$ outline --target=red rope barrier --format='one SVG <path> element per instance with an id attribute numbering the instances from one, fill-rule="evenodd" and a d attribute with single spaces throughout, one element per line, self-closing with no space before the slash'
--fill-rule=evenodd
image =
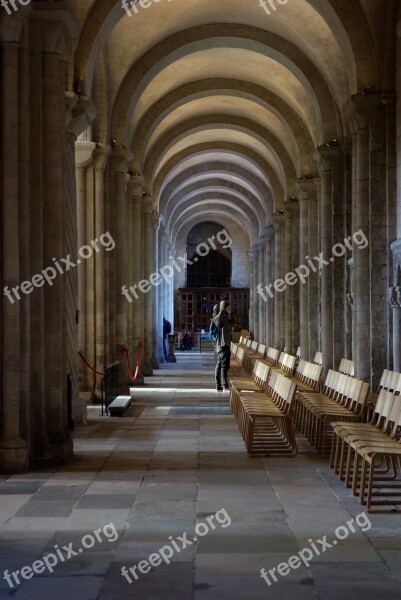
<path id="1" fill-rule="evenodd" d="M 141 357 L 142 344 L 139 342 L 138 347 L 135 374 L 132 374 L 128 350 L 125 346 L 121 351 L 119 358 L 119 362 L 122 363 L 124 356 L 126 357 L 129 375 L 132 382 L 135 382 L 138 376 L 140 367 Z M 84 357 L 82 351 L 78 352 L 78 353 L 85 365 L 93 372 L 97 375 L 105 376 L 105 373 L 97 371 L 94 367 L 90 365 Z"/>
<path id="2" fill-rule="evenodd" d="M 140 363 L 141 355 L 141 343 L 139 343 L 138 348 L 136 366 L 135 374 L 133 375 L 132 373 L 129 356 L 128 350 L 126 347 L 122 349 L 120 354 L 119 361 L 121 364 L 125 354 L 126 357 L 129 375 L 132 382 L 135 382 L 138 376 L 139 372 Z"/>
<path id="3" fill-rule="evenodd" d="M 98 375 L 104 376 L 105 374 L 105 373 L 97 371 L 94 367 L 92 367 L 84 357 L 82 352 L 80 350 L 78 353 L 85 365 L 93 372 Z"/>

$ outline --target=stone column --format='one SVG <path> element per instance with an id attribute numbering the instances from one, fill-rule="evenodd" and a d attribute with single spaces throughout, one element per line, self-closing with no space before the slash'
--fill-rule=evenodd
<path id="1" fill-rule="evenodd" d="M 1 267 L 3 287 L 6 286 L 10 289 L 20 284 L 19 215 L 19 174 L 18 169 L 19 149 L 15 138 L 19 115 L 18 96 L 18 71 L 19 41 L 22 30 L 22 20 L 9 15 L 9 28 L 7 37 L 1 30 L 1 90 L 2 104 L 1 127 L 1 171 L 3 175 L 2 182 L 1 217 Z M 3 295 L 1 309 L 1 376 L 2 380 L 1 393 L 1 431 L 0 454 L 0 471 L 17 471 L 25 469 L 29 460 L 26 441 L 22 438 L 20 428 L 20 384 L 17 374 L 19 370 L 20 341 L 20 306 L 14 298 L 13 303 Z"/>
<path id="2" fill-rule="evenodd" d="M 114 271 L 111 280 L 113 287 L 113 299 L 109 308 L 113 311 L 114 325 L 112 331 L 114 339 L 114 345 L 111 349 L 116 361 L 122 349 L 127 346 L 127 300 L 121 291 L 127 283 L 126 279 L 127 269 L 127 249 L 126 192 L 128 180 L 127 172 L 130 153 L 124 148 L 113 148 L 110 158 L 111 175 L 114 216 L 111 220 L 111 224 L 114 224 L 114 232 L 110 232 L 116 244 L 114 251 L 109 253 L 109 260 L 112 265 L 114 260 Z M 129 382 L 127 367 L 125 360 L 120 369 L 120 382 L 124 389 Z"/>
<path id="3" fill-rule="evenodd" d="M 301 332 L 300 341 L 302 357 L 308 360 L 313 360 L 315 353 L 320 349 L 319 340 L 319 273 L 313 271 L 307 259 L 312 259 L 319 254 L 318 192 L 318 185 L 319 181 L 311 177 L 306 177 L 297 181 L 300 192 L 300 264 L 306 266 L 309 270 L 305 284 L 300 283 L 300 324 Z M 304 356 L 302 339 L 306 339 L 307 351 Z"/>
<path id="4" fill-rule="evenodd" d="M 75 147 L 75 163 L 77 218 L 77 244 L 78 249 L 87 243 L 85 226 L 86 222 L 85 216 L 86 208 L 86 191 L 87 169 L 93 160 L 93 156 L 96 146 L 95 142 L 76 142 Z M 78 334 L 78 347 L 80 351 L 84 352 L 90 362 L 92 358 L 88 353 L 88 346 L 86 342 L 86 290 L 85 281 L 86 281 L 84 264 L 78 271 L 78 309 L 79 313 Z M 79 365 L 80 385 L 81 391 L 93 389 L 95 380 L 94 374 L 89 371 L 81 361 Z"/>
<path id="5" fill-rule="evenodd" d="M 132 206 L 132 212 L 131 216 L 132 220 L 132 259 L 131 278 L 127 283 L 128 288 L 137 284 L 143 279 L 143 253 L 142 234 L 143 230 L 142 225 L 143 221 L 142 216 L 142 188 L 144 180 L 139 176 L 131 176 L 129 186 L 129 201 Z M 142 347 L 141 354 L 141 363 L 136 385 L 142 385 L 144 380 L 142 367 L 144 359 L 144 302 L 142 294 L 138 294 L 138 298 L 135 298 L 130 294 L 132 300 L 131 304 L 132 320 L 132 362 L 136 361 L 139 345 Z"/>
<path id="6" fill-rule="evenodd" d="M 74 185 L 72 163 L 68 164 L 67 152 L 71 158 L 72 148 L 66 148 L 66 113 L 65 76 L 66 60 L 75 26 L 65 4 L 50 10 L 47 4 L 40 4 L 33 12 L 34 24 L 41 30 L 41 51 L 42 133 L 43 248 L 43 262 L 45 266 L 51 265 L 54 258 L 59 259 L 70 252 L 73 262 L 76 254 L 76 215 L 70 214 L 72 195 L 65 195 L 69 184 Z M 45 372 L 44 383 L 44 430 L 46 438 L 46 452 L 42 459 L 63 462 L 72 457 L 73 447 L 67 421 L 67 377 L 76 367 L 75 345 L 76 327 L 71 321 L 71 315 L 77 307 L 67 273 L 58 278 L 53 286 L 43 285 L 43 309 L 45 318 L 43 355 Z"/>
<path id="7" fill-rule="evenodd" d="M 299 204 L 297 198 L 291 198 L 285 202 L 285 267 L 284 272 L 285 292 L 275 292 L 284 294 L 285 316 L 285 350 L 291 354 L 294 354 L 299 343 L 299 283 L 294 283 L 295 279 L 289 276 L 299 264 L 299 230 L 298 226 L 299 212 Z"/>
<path id="8" fill-rule="evenodd" d="M 142 236 L 143 248 L 142 252 L 143 260 L 143 266 L 142 279 L 147 280 L 152 273 L 152 229 L 153 201 L 150 195 L 146 193 L 143 199 L 142 208 L 143 230 L 143 238 Z M 144 354 L 143 371 L 145 376 L 149 376 L 153 374 L 152 357 L 152 299 L 149 291 L 143 294 L 144 316 Z"/>
<path id="9" fill-rule="evenodd" d="M 308 281 L 306 278 L 305 281 L 300 281 L 299 295 L 300 307 L 300 336 L 301 358 L 308 361 L 310 360 L 311 350 L 309 346 L 309 316 L 308 305 L 309 301 L 308 286 Z M 308 202 L 308 184 L 302 180 L 298 180 L 300 212 L 300 262 L 305 265 L 305 258 L 308 254 L 308 243 L 309 233 L 308 224 L 309 209 Z M 306 276 L 306 269 L 304 274 Z"/>
<path id="10" fill-rule="evenodd" d="M 401 286 L 390 288 L 390 306 L 392 310 L 393 339 L 393 370 L 400 372 L 401 370 Z M 401 246 L 398 242 L 399 248 Z"/>
<path id="11" fill-rule="evenodd" d="M 344 281 L 345 258 L 341 259 L 343 264 L 333 255 L 333 245 L 344 242 L 344 217 L 343 206 L 344 202 L 343 171 L 340 164 L 343 157 L 341 148 L 334 144 L 327 144 L 318 148 L 321 157 L 320 168 L 320 249 L 324 260 L 330 263 L 322 266 L 320 271 L 321 287 L 321 329 L 322 341 L 323 373 L 327 374 L 329 369 L 338 368 L 340 359 L 344 354 L 345 349 L 343 342 L 345 335 L 344 329 L 345 309 L 344 302 L 345 298 Z M 334 277 L 334 263 L 335 259 L 339 261 L 336 266 L 336 277 Z M 343 225 L 339 225 L 338 213 Z M 343 323 L 342 327 L 338 327 L 339 322 Z"/>
<path id="12" fill-rule="evenodd" d="M 175 303 L 175 282 L 174 277 L 169 285 L 168 283 L 168 297 L 169 313 L 171 318 L 168 319 L 172 326 L 172 331 L 174 331 L 175 313 L 174 305 Z M 168 260 L 166 264 L 171 264 L 172 260 L 176 257 L 176 251 L 172 243 L 169 241 L 168 248 Z"/>
<path id="13" fill-rule="evenodd" d="M 273 250 L 274 242 L 274 230 L 273 226 L 265 227 L 264 236 L 266 241 L 265 246 L 265 285 L 269 285 L 273 282 L 274 276 L 274 248 Z M 274 330 L 274 301 L 269 297 L 265 305 L 266 309 L 265 316 L 265 339 L 264 343 L 269 347 L 273 345 L 274 341 L 273 328 Z"/>
<path id="14" fill-rule="evenodd" d="M 253 335 L 255 315 L 255 305 L 256 285 L 254 279 L 254 271 L 253 264 L 254 258 L 253 251 L 248 251 L 249 265 L 249 270 L 250 278 L 249 276 L 250 286 L 250 295 L 249 300 L 250 298 L 249 319 L 249 330 Z"/>
<path id="15" fill-rule="evenodd" d="M 258 248 L 258 282 L 263 288 L 266 284 L 265 259 L 265 241 L 263 237 L 260 237 L 257 244 Z M 266 303 L 260 295 L 259 297 L 258 303 L 259 313 L 258 319 L 259 327 L 259 336 L 257 342 L 265 344 L 266 340 L 266 320 L 267 308 Z"/>
<path id="16" fill-rule="evenodd" d="M 371 237 L 372 232 L 370 216 L 371 204 L 376 203 L 371 195 L 372 163 L 372 135 L 371 126 L 374 116 L 380 104 L 380 98 L 375 94 L 370 95 L 360 94 L 351 97 L 356 108 L 357 125 L 356 138 L 356 166 L 353 208 L 353 220 L 354 232 L 362 231 L 367 239 L 370 246 L 373 241 Z M 372 289 L 370 255 L 373 249 L 360 250 L 354 242 L 353 252 L 354 290 L 353 309 L 353 334 L 354 358 L 356 370 L 356 377 L 372 382 L 371 371 L 372 343 L 379 344 L 378 340 L 372 340 L 372 322 L 371 309 Z M 375 173 L 375 177 L 381 177 L 380 173 Z M 377 281 L 377 286 L 381 286 L 381 282 Z"/>
<path id="17" fill-rule="evenodd" d="M 158 233 L 158 250 L 157 273 L 166 264 L 164 261 L 164 248 L 165 226 L 160 225 Z M 155 291 L 158 295 L 158 319 L 162 321 L 163 317 L 167 318 L 165 311 L 165 282 L 163 278 L 160 284 Z M 163 332 L 162 325 L 160 325 L 158 340 L 158 353 L 159 363 L 161 364 L 166 363 L 163 350 Z"/>
<path id="18" fill-rule="evenodd" d="M 260 331 L 259 318 L 260 314 L 259 311 L 259 307 L 261 300 L 260 296 L 254 293 L 254 302 L 253 301 L 254 309 L 254 317 L 253 336 L 254 340 L 259 342 L 260 338 Z M 254 292 L 260 282 L 259 280 L 258 259 L 258 255 L 259 251 L 257 245 L 252 246 L 253 258 L 253 272 Z"/>
<path id="19" fill-rule="evenodd" d="M 273 217 L 275 237 L 274 240 L 274 257 L 275 261 L 274 268 L 274 280 L 276 281 L 282 278 L 283 273 L 284 255 L 284 211 L 278 211 Z M 283 294 L 274 290 L 274 338 L 273 342 L 276 349 L 282 350 L 284 347 L 284 321 L 283 316 L 285 304 L 284 301 Z"/>
<path id="20" fill-rule="evenodd" d="M 99 253 L 95 254 L 95 298 L 94 302 L 95 318 L 95 364 L 99 366 L 103 365 L 107 362 L 106 357 L 108 356 L 107 341 L 106 335 L 108 331 L 106 325 L 105 286 L 105 270 L 106 254 L 113 254 L 114 251 L 105 253 L 103 248 Z M 109 146 L 96 148 L 94 155 L 94 200 L 95 216 L 94 220 L 95 230 L 95 237 L 100 238 L 98 237 L 107 232 L 106 220 L 107 199 L 105 193 L 105 172 L 111 151 Z M 100 378 L 97 376 L 97 384 L 98 394 L 100 391 Z"/>
<path id="21" fill-rule="evenodd" d="M 156 284 L 153 284 L 150 291 L 151 299 L 152 321 L 151 320 L 152 330 L 152 365 L 154 369 L 160 368 L 159 359 L 161 330 L 160 321 L 162 325 L 162 316 L 159 311 L 159 294 L 158 287 L 162 284 L 156 277 Z M 152 228 L 151 233 L 151 270 L 150 274 L 158 274 L 159 244 L 159 229 L 162 217 L 158 212 L 154 214 L 152 214 L 151 221 Z"/>

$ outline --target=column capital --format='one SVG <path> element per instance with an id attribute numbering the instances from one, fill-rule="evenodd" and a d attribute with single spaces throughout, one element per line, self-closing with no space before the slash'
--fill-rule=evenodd
<path id="1" fill-rule="evenodd" d="M 394 286 L 396 287 L 389 288 L 389 300 L 391 308 L 401 309 L 401 286 Z"/>
<path id="2" fill-rule="evenodd" d="M 264 236 L 266 241 L 269 241 L 273 239 L 275 234 L 274 227 L 273 225 L 268 225 L 270 226 L 265 227 L 263 233 Z"/>
<path id="3" fill-rule="evenodd" d="M 299 202 L 298 198 L 293 197 L 295 198 L 290 198 L 284 201 L 284 213 L 287 217 L 287 215 L 292 215 L 297 213 L 299 209 Z"/>
<path id="4" fill-rule="evenodd" d="M 94 154 L 96 149 L 96 142 L 89 142 L 77 141 L 75 144 L 75 166 L 82 169 L 88 167 L 94 158 Z"/>
<path id="5" fill-rule="evenodd" d="M 37 1 L 32 3 L 32 10 L 30 14 L 30 18 L 36 21 L 42 30 L 42 51 L 51 54 L 56 54 L 65 59 L 67 59 L 73 40 L 77 37 L 79 30 L 78 24 L 69 8 L 68 3 L 64 0 L 60 0 L 56 2 Z"/>
<path id="6" fill-rule="evenodd" d="M 111 166 L 116 173 L 123 173 L 125 174 L 128 170 L 129 162 L 132 158 L 132 152 L 128 148 L 116 147 L 111 148 L 110 158 L 109 158 Z"/>
<path id="7" fill-rule="evenodd" d="M 299 197 L 298 195 L 299 200 L 309 200 L 312 194 L 316 193 L 317 189 L 316 179 L 314 176 L 308 177 L 301 178 L 297 179 L 297 184 L 299 191 Z"/>
<path id="8" fill-rule="evenodd" d="M 1 7 L 0 20 L 0 42 L 2 45 L 11 44 L 18 45 L 20 41 L 25 17 L 32 11 L 32 2 L 28 6 L 18 6 L 18 11 L 14 11 L 9 8 L 12 12 L 11 14 L 7 14 L 5 8 Z"/>
<path id="9" fill-rule="evenodd" d="M 351 101 L 358 113 L 362 115 L 369 115 L 377 108 L 383 104 L 382 99 L 380 94 L 372 91 L 372 93 L 358 93 L 351 96 Z"/>
<path id="10" fill-rule="evenodd" d="M 273 214 L 273 226 L 276 234 L 279 231 L 284 222 L 284 209 Z"/>
<path id="11" fill-rule="evenodd" d="M 317 151 L 320 156 L 320 158 L 327 161 L 332 160 L 341 156 L 343 151 L 342 149 L 342 145 L 339 144 L 338 140 L 332 140 L 325 144 L 323 144 L 317 147 Z"/>
<path id="12" fill-rule="evenodd" d="M 152 226 L 155 232 L 157 232 L 163 220 L 163 216 L 159 213 L 153 213 L 151 217 L 151 220 Z"/>

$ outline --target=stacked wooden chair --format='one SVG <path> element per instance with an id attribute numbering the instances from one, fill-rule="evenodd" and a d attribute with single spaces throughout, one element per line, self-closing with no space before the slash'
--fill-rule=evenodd
<path id="1" fill-rule="evenodd" d="M 369 423 L 333 423 L 333 429 L 334 433 L 330 464 L 345 482 L 347 487 L 352 487 L 353 495 L 358 495 L 362 504 L 367 505 L 368 512 L 401 512 L 399 505 L 401 501 L 401 444 L 400 440 L 401 426 L 401 380 L 394 391 L 381 389 Z"/>
<path id="2" fill-rule="evenodd" d="M 320 453 L 325 454 L 330 452 L 333 433 L 331 422 L 336 421 L 355 422 L 362 421 L 363 411 L 366 401 L 369 388 L 369 384 L 349 376 L 329 370 L 322 393 L 301 392 L 297 393 L 297 405 L 294 411 L 294 418 L 296 424 Z"/>
<path id="3" fill-rule="evenodd" d="M 292 456 L 297 455 L 297 447 L 294 432 L 289 414 L 296 387 L 295 383 L 280 373 L 273 371 L 267 364 L 257 360 L 255 364 L 252 380 L 238 379 L 232 379 L 230 401 L 246 446 L 249 456 L 281 455 Z M 270 380 L 266 379 L 271 371 Z"/>

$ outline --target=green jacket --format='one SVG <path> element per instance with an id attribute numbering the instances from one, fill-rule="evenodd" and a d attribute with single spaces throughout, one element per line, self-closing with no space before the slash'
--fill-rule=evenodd
<path id="1" fill-rule="evenodd" d="M 226 309 L 221 310 L 212 320 L 220 331 L 220 335 L 219 339 L 215 345 L 215 349 L 217 353 L 221 351 L 222 348 L 226 346 L 230 347 L 231 341 L 232 318 L 229 315 Z"/>

